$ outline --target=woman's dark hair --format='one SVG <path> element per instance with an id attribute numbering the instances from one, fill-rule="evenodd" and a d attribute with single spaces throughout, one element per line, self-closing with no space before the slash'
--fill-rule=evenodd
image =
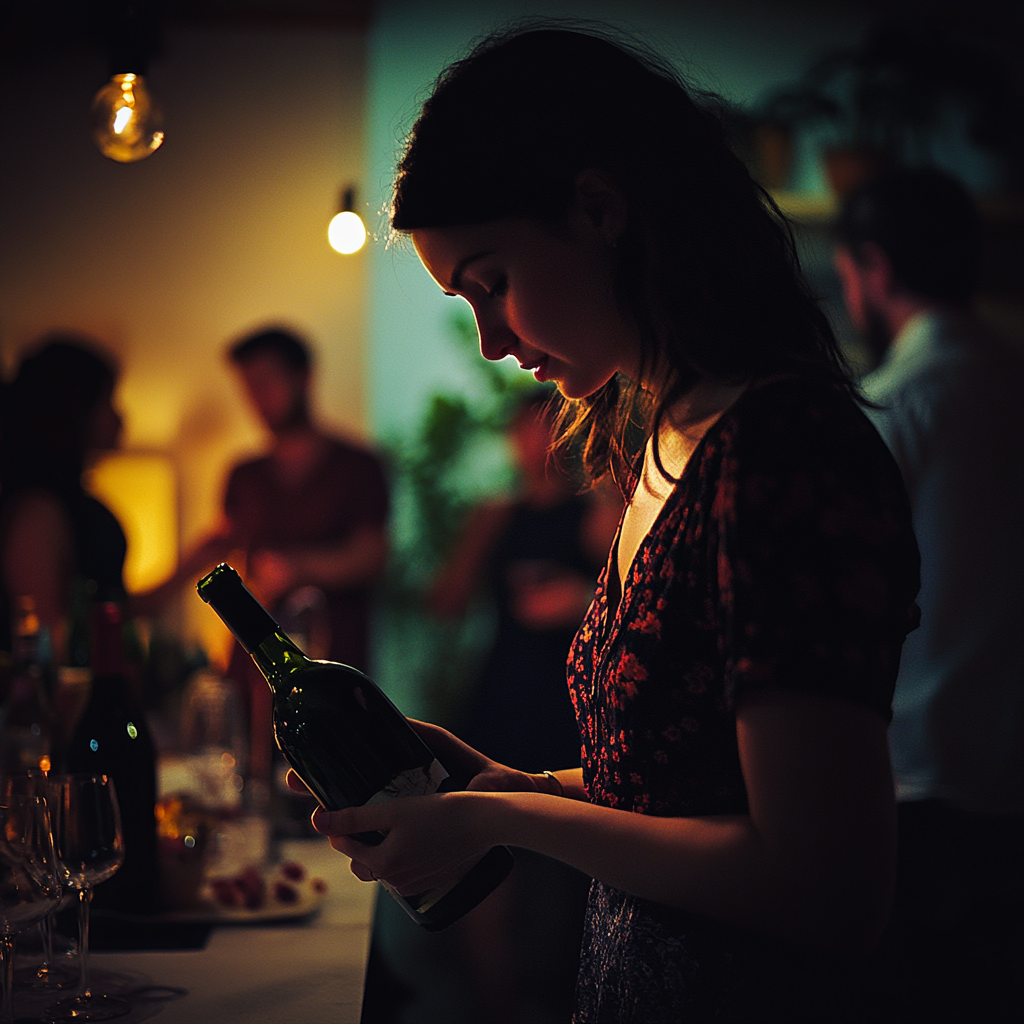
<path id="1" fill-rule="evenodd" d="M 117 368 L 92 340 L 83 336 L 61 334 L 46 336 L 21 363 L 14 379 L 6 390 L 3 421 L 0 475 L 6 494 L 25 487 L 42 487 L 61 493 L 73 492 L 79 488 L 92 416 L 100 402 L 112 393 L 117 379 Z"/>
<path id="2" fill-rule="evenodd" d="M 792 234 L 775 204 L 728 147 L 719 118 L 696 101 L 673 68 L 635 43 L 613 39 L 606 31 L 531 23 L 491 36 L 443 72 L 415 124 L 397 172 L 390 220 L 394 231 L 481 223 L 524 216 L 556 227 L 574 201 L 577 175 L 591 167 L 610 175 L 628 204 L 628 224 L 617 245 L 617 298 L 639 326 L 643 348 L 642 374 L 665 360 L 674 372 L 670 385 L 652 404 L 637 383 L 616 378 L 589 398 L 565 404 L 563 436 L 584 436 L 585 465 L 594 479 L 609 471 L 627 478 L 637 451 L 627 438 L 655 433 L 668 409 L 704 377 L 739 383 L 785 373 L 815 377 L 855 393 L 835 336 L 800 276 Z"/>

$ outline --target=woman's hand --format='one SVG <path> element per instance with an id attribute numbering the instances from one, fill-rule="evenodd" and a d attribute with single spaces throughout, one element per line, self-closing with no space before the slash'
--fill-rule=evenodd
<path id="1" fill-rule="evenodd" d="M 332 812 L 316 809 L 311 820 L 317 831 L 329 837 L 331 846 L 352 859 L 352 872 L 363 880 L 384 880 L 401 895 L 412 895 L 432 889 L 449 886 L 465 875 L 496 843 L 489 835 L 484 805 L 488 797 L 464 793 L 447 793 L 385 801 L 378 804 Z M 377 845 L 367 845 L 353 838 L 357 833 L 381 832 L 385 838 Z"/>
<path id="2" fill-rule="evenodd" d="M 447 730 L 432 724 L 410 719 L 410 724 L 458 783 L 458 787 L 470 791 L 510 792 L 519 791 L 547 791 L 544 785 L 545 777 L 531 775 L 501 764 L 474 749 Z"/>
<path id="3" fill-rule="evenodd" d="M 411 725 L 458 781 L 465 783 L 465 791 L 406 798 L 338 811 L 315 810 L 312 820 L 316 830 L 330 837 L 332 847 L 352 859 L 351 871 L 363 881 L 385 880 L 405 895 L 451 883 L 464 875 L 496 842 L 488 840 L 475 816 L 489 806 L 473 794 L 522 792 L 561 795 L 571 780 L 556 780 L 547 775 L 526 773 L 493 761 L 440 726 L 409 719 Z M 351 837 L 358 833 L 377 831 L 386 837 L 378 846 L 367 845 Z M 288 770 L 287 784 L 294 792 L 310 792 L 296 772 Z"/>
<path id="4" fill-rule="evenodd" d="M 352 807 L 339 811 L 326 811 L 318 806 L 312 816 L 313 828 L 330 839 L 333 848 L 351 859 L 351 872 L 362 882 L 385 882 L 408 895 L 459 879 L 490 848 L 486 847 L 474 854 L 467 854 L 466 840 L 458 834 L 460 830 L 453 808 L 443 802 L 446 797 L 458 797 L 462 794 L 438 794 L 430 797 L 409 797 L 364 807 Z M 308 787 L 291 767 L 287 775 L 288 787 L 295 793 L 309 794 Z M 378 846 L 370 846 L 351 837 L 378 830 L 385 838 Z M 398 864 L 405 865 L 395 874 Z"/>

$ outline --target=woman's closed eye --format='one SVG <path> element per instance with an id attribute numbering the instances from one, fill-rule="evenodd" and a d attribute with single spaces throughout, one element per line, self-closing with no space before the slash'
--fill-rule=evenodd
<path id="1" fill-rule="evenodd" d="M 493 299 L 504 297 L 507 293 L 508 289 L 508 276 L 503 274 L 496 281 L 492 287 L 486 290 L 488 298 Z"/>

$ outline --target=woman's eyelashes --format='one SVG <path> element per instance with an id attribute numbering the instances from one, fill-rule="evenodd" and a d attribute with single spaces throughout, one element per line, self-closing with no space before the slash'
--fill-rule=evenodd
<path id="1" fill-rule="evenodd" d="M 486 292 L 488 298 L 493 299 L 504 297 L 507 293 L 508 289 L 508 280 L 507 275 L 502 274 Z"/>

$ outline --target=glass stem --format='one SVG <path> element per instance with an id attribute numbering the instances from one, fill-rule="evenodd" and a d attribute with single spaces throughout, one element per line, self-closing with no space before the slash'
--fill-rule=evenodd
<path id="1" fill-rule="evenodd" d="M 82 888 L 79 892 L 79 965 L 80 971 L 78 996 L 88 998 L 91 994 L 89 990 L 89 967 L 88 963 L 89 945 L 89 910 L 92 897 L 92 888 Z"/>
<path id="2" fill-rule="evenodd" d="M 14 941 L 13 936 L 4 933 L 0 938 L 0 987 L 2 991 L 0 995 L 0 1024 L 13 1024 L 14 1019 L 13 1004 L 13 975 Z"/>
<path id="3" fill-rule="evenodd" d="M 52 915 L 48 915 L 39 922 L 39 928 L 42 944 L 43 961 L 37 973 L 49 983 L 52 975 L 53 957 L 53 940 L 52 927 L 53 919 Z"/>

